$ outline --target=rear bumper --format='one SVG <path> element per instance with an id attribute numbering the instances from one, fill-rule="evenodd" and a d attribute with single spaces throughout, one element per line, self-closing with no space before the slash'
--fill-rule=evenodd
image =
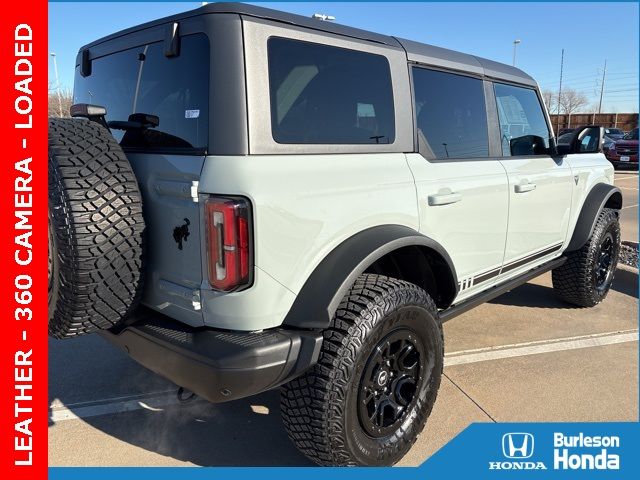
<path id="1" fill-rule="evenodd" d="M 158 374 L 212 402 L 218 403 L 248 396 L 273 388 L 301 374 L 317 362 L 322 340 L 322 333 L 309 331 L 278 329 L 260 332 L 234 332 L 204 328 L 194 328 L 142 307 L 129 324 L 118 332 L 100 332 L 103 337 L 121 348 L 142 365 Z"/>

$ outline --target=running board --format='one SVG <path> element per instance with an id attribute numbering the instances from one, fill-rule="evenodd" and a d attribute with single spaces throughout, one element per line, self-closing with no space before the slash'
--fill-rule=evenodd
<path id="1" fill-rule="evenodd" d="M 533 269 L 515 278 L 494 286 L 487 290 L 458 304 L 441 311 L 439 317 L 442 323 L 443 323 L 481 304 L 489 301 L 525 283 L 534 278 L 560 266 L 565 263 L 567 257 L 560 257 Z"/>

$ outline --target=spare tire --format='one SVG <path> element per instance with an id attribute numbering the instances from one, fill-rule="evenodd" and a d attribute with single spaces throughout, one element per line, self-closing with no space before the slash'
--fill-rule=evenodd
<path id="1" fill-rule="evenodd" d="M 141 194 L 132 168 L 121 148 L 107 129 L 94 122 L 81 119 L 49 119 L 48 163 L 49 265 L 49 335 L 55 338 L 69 338 L 103 329 L 110 329 L 122 323 L 136 307 L 140 299 L 143 281 L 144 225 Z"/>

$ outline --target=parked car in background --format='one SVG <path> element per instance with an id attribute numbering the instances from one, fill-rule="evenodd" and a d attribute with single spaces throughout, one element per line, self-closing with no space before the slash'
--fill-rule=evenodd
<path id="1" fill-rule="evenodd" d="M 621 130 L 616 128 L 605 128 L 604 133 L 603 148 L 608 149 L 611 145 L 613 143 L 617 140 L 622 139 L 626 133 Z"/>
<path id="2" fill-rule="evenodd" d="M 559 137 L 568 134 L 573 133 L 575 130 L 575 128 L 564 128 L 559 130 L 558 135 Z"/>
<path id="3" fill-rule="evenodd" d="M 616 128 L 605 128 L 604 133 L 605 136 L 615 140 L 621 139 L 625 134 L 625 132 L 620 129 Z"/>
<path id="4" fill-rule="evenodd" d="M 638 128 L 635 128 L 618 140 L 612 143 L 606 148 L 604 150 L 606 158 L 616 167 L 631 167 L 638 168 Z"/>

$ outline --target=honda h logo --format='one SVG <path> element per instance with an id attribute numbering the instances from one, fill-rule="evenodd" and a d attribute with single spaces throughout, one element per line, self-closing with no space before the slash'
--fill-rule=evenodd
<path id="1" fill-rule="evenodd" d="M 503 454 L 506 458 L 513 459 L 526 459 L 532 457 L 534 450 L 534 438 L 532 434 L 528 433 L 508 433 L 502 436 L 502 444 Z"/>

